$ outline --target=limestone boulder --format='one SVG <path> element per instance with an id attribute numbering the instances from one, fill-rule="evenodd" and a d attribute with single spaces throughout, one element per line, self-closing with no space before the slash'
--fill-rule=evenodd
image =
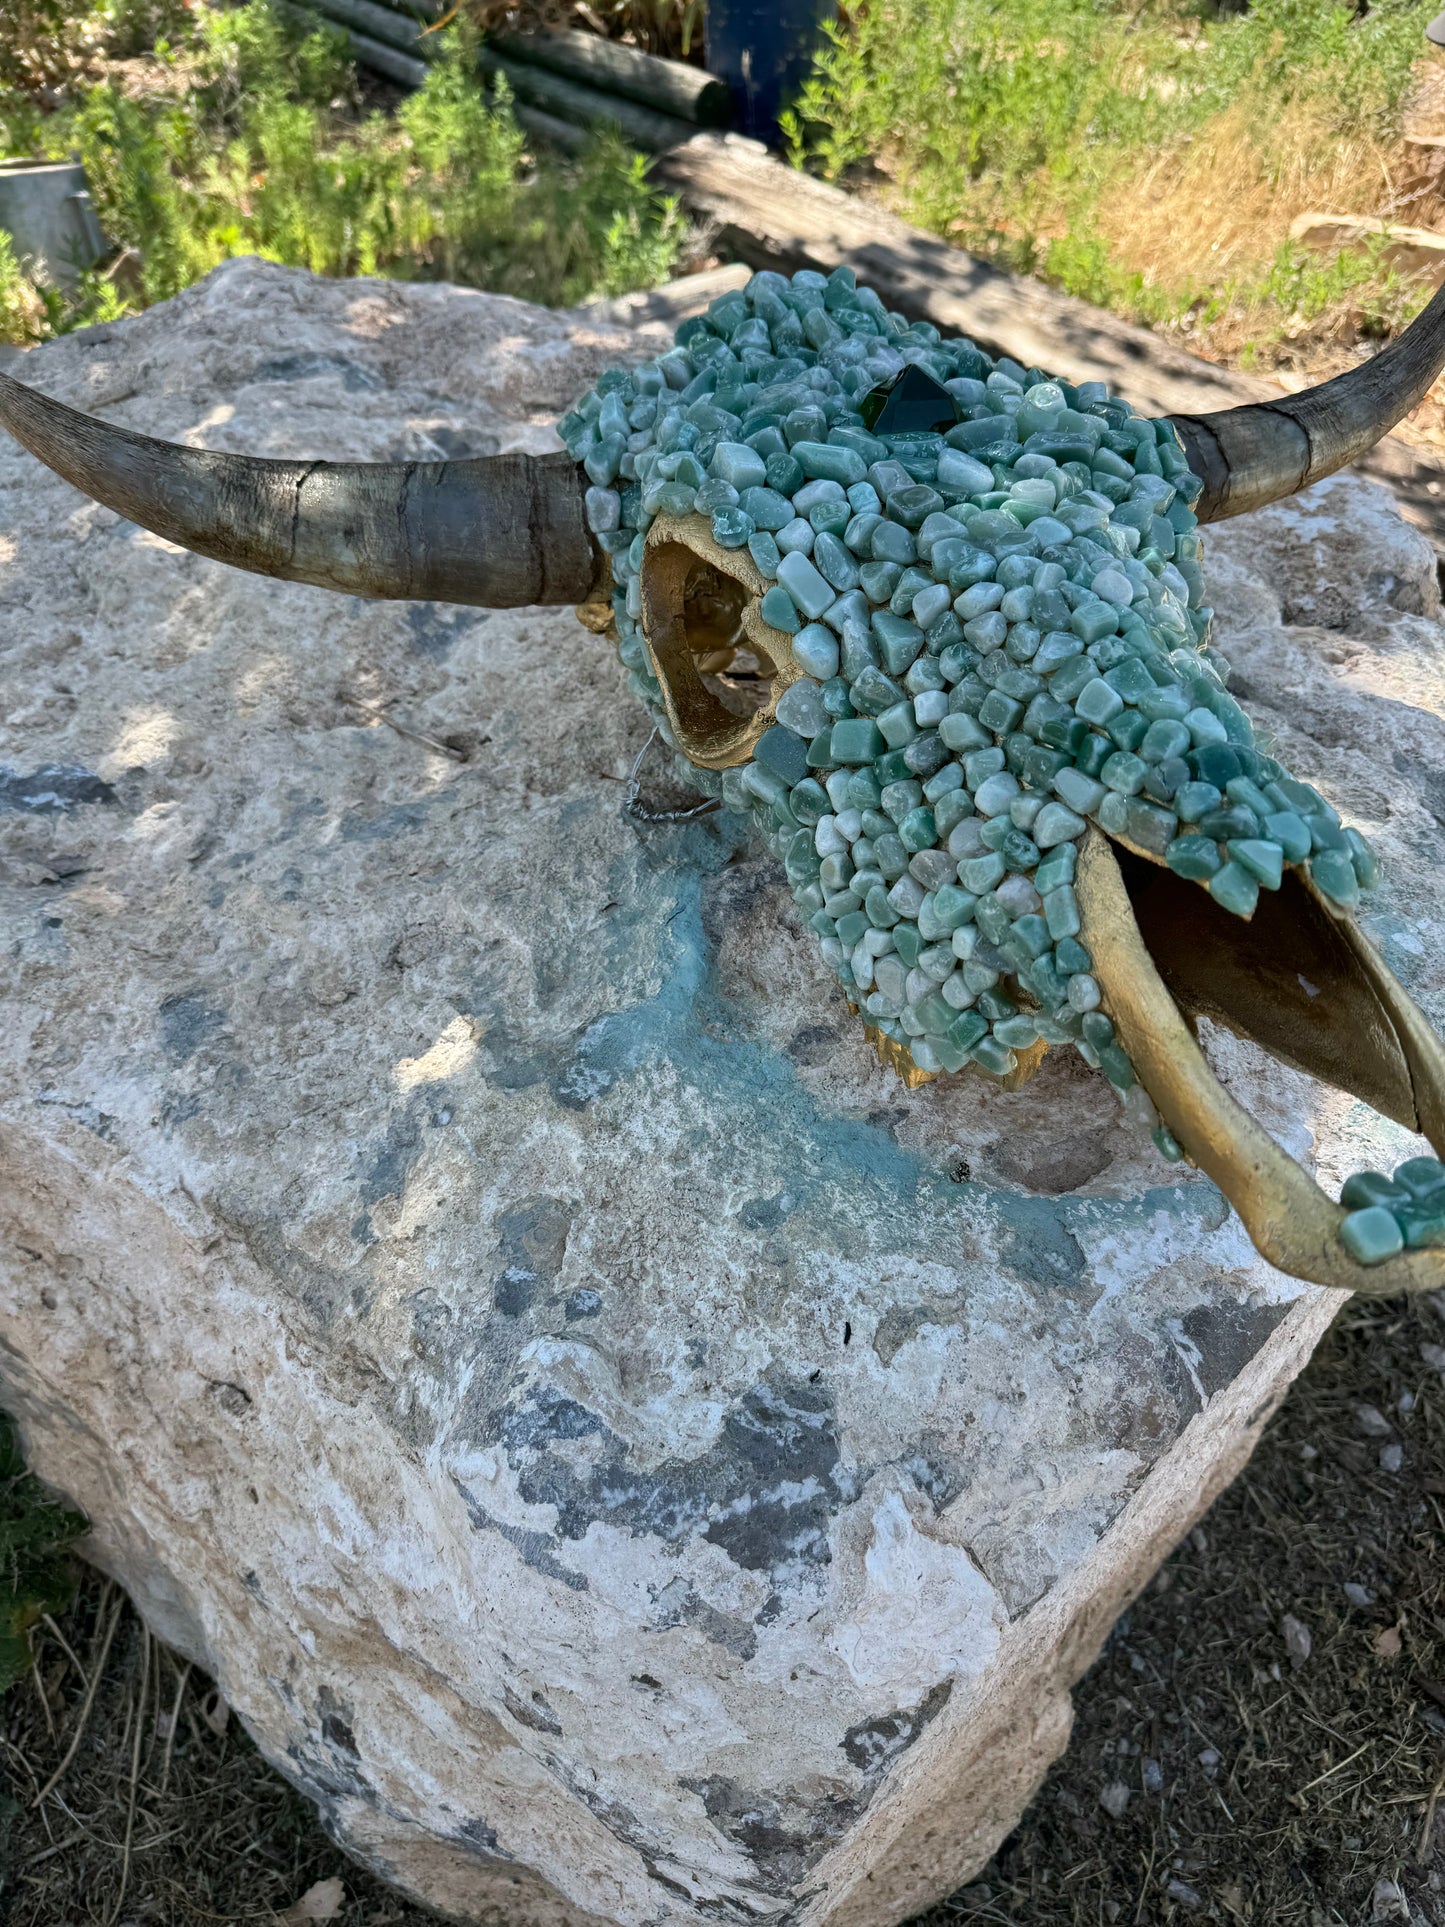
<path id="1" fill-rule="evenodd" d="M 1339 1301 L 1270 1271 L 1212 1185 L 1129 1132 L 1106 1085 L 1060 1052 L 1019 1092 L 960 1077 L 909 1092 L 871 1057 L 771 864 L 728 815 L 646 822 L 625 808 L 646 725 L 607 646 L 567 613 L 369 604 L 244 576 L 181 553 L 79 497 L 7 442 L 0 446 L 0 1400 L 19 1417 L 32 1464 L 95 1522 L 89 1554 L 129 1588 L 155 1631 L 211 1672 L 258 1742 L 361 1861 L 463 1922 L 892 1923 L 964 1880 L 1005 1834 L 1069 1732 L 1069 1690 L 1121 1608 L 1246 1454 Z M 607 363 L 657 350 L 667 307 L 561 315 L 453 288 L 334 282 L 236 261 L 169 305 L 25 356 L 25 377 L 73 404 L 166 437 L 254 453 L 379 458 L 551 446 L 548 423 Z M 1445 1017 L 1440 838 L 1444 645 L 1432 555 L 1376 489 L 1344 479 L 1212 538 L 1222 645 L 1282 752 L 1376 840 L 1388 873 L 1369 920 L 1415 993 Z M 1236 1093 L 1329 1177 L 1408 1153 L 1400 1132 L 1221 1036 L 1210 1045 Z M 642 801 L 675 801 L 644 759 Z"/>

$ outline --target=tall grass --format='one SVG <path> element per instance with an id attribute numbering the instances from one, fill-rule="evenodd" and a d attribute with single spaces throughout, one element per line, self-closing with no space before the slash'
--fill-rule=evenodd
<path id="1" fill-rule="evenodd" d="M 231 9 L 202 6 L 176 20 L 185 38 L 153 47 L 153 83 L 143 93 L 108 77 L 48 117 L 18 105 L 0 122 L 0 136 L 10 151 L 74 152 L 84 162 L 102 225 L 114 243 L 133 251 L 132 295 L 91 276 L 74 301 L 21 282 L 13 256 L 0 253 L 0 339 L 26 340 L 169 297 L 230 256 L 249 253 L 332 276 L 370 274 L 451 279 L 557 304 L 652 284 L 670 273 L 684 230 L 675 205 L 646 186 L 642 162 L 613 139 L 598 139 L 575 163 L 533 156 L 502 87 L 489 98 L 479 87 L 466 44 L 457 38 L 395 115 L 350 113 L 352 82 L 340 38 L 327 31 L 300 34 L 262 0 Z M 124 0 L 122 44 L 134 44 L 138 8 L 155 24 L 167 0 Z"/>
<path id="2" fill-rule="evenodd" d="M 1432 6 L 1407 0 L 1377 0 L 1359 14 L 1348 0 L 1256 0 L 1246 12 L 1209 19 L 1177 0 L 865 0 L 842 17 L 787 123 L 791 158 L 830 177 L 877 169 L 904 213 L 967 247 L 1144 321 L 1213 323 L 1229 311 L 1265 334 L 1285 332 L 1346 301 L 1360 311 L 1365 326 L 1391 327 L 1420 298 L 1373 257 L 1353 256 L 1321 269 L 1287 242 L 1291 217 L 1310 208 L 1372 213 L 1395 186 L 1398 121 Z"/>

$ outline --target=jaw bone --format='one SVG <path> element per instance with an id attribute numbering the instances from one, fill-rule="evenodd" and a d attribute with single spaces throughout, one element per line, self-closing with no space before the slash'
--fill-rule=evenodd
<path id="1" fill-rule="evenodd" d="M 1201 1016 L 1216 1020 L 1281 1060 L 1354 1096 L 1445 1150 L 1445 1049 L 1350 915 L 1338 911 L 1293 868 L 1247 923 L 1220 911 L 1199 888 L 1113 844 L 1092 828 L 1082 850 L 1077 884 L 1085 934 L 1112 1023 L 1147 1092 L 1187 1155 L 1221 1187 L 1261 1254 L 1282 1270 L 1315 1283 L 1377 1295 L 1445 1286 L 1445 1249 L 1413 1249 L 1369 1267 L 1353 1259 L 1339 1235 L 1346 1214 L 1220 1085 L 1198 1044 L 1194 1027 Z"/>

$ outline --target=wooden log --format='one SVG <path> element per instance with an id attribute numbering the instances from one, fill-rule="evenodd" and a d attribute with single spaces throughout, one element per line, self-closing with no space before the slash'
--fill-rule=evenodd
<path id="1" fill-rule="evenodd" d="M 496 34 L 490 42 L 501 55 L 548 69 L 607 92 L 622 95 L 657 111 L 701 125 L 723 128 L 731 120 L 732 106 L 727 86 L 704 70 L 675 60 L 663 59 L 595 34 L 572 30 L 550 35 Z"/>
<path id="2" fill-rule="evenodd" d="M 377 4 L 375 0 L 309 0 L 309 4 L 337 23 L 376 42 L 395 48 L 421 59 L 431 59 L 437 49 L 436 36 L 426 37 L 426 29 L 419 21 L 394 9 Z"/>
<path id="3" fill-rule="evenodd" d="M 659 153 L 698 135 L 695 125 L 524 62 L 506 58 L 484 46 L 477 54 L 479 68 L 488 74 L 504 76 L 516 98 L 561 118 L 587 126 L 613 126 L 634 146 Z"/>
<path id="4" fill-rule="evenodd" d="M 329 11 L 322 13 L 320 4 L 293 4 L 291 0 L 279 0 L 283 11 L 314 24 L 325 24 L 345 35 L 352 59 L 369 70 L 380 74 L 403 87 L 415 89 L 423 84 L 427 72 L 424 62 L 348 25 Z M 332 0 L 333 5 L 341 4 L 341 0 Z M 369 11 L 382 11 L 373 7 Z"/>
<path id="5" fill-rule="evenodd" d="M 1034 280 L 995 269 L 878 206 L 783 165 L 759 143 L 734 135 L 701 134 L 653 160 L 650 178 L 678 194 L 690 210 L 717 225 L 719 250 L 732 252 L 751 266 L 789 272 L 807 266 L 826 273 L 846 262 L 894 309 L 971 338 L 987 350 L 1077 381 L 1098 379 L 1148 413 L 1194 415 L 1280 397 L 1280 386 L 1216 366 L 1143 330 Z M 1445 556 L 1445 462 L 1388 436 L 1353 467 L 1393 488 L 1404 512 Z"/>

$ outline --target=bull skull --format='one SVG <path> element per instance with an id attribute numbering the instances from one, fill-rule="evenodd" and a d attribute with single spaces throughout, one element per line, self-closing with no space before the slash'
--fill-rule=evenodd
<path id="1" fill-rule="evenodd" d="M 606 627 L 683 776 L 729 806 L 751 811 L 878 1051 L 910 1083 L 971 1068 L 1017 1083 L 1051 1046 L 1075 1045 L 1170 1158 L 1189 1157 L 1220 1184 L 1265 1258 L 1302 1279 L 1376 1293 L 1445 1285 L 1445 1167 L 1432 1158 L 1351 1179 L 1335 1204 L 1222 1089 L 1199 1048 L 1194 1025 L 1207 1015 L 1445 1147 L 1445 1051 L 1352 916 L 1375 860 L 1321 796 L 1260 751 L 1210 646 L 1195 526 L 1284 497 L 1357 458 L 1420 400 L 1445 359 L 1445 290 L 1401 338 L 1364 367 L 1300 395 L 1200 418 L 1145 422 L 1097 384 L 1069 387 L 894 316 L 845 271 L 760 276 L 679 330 L 677 346 L 644 369 L 610 372 L 559 426 L 569 453 L 436 464 L 279 463 L 185 449 L 110 427 L 0 375 L 0 421 L 38 457 L 99 502 L 190 550 L 258 572 L 362 595 L 498 606 L 582 601 L 589 626 Z"/>

